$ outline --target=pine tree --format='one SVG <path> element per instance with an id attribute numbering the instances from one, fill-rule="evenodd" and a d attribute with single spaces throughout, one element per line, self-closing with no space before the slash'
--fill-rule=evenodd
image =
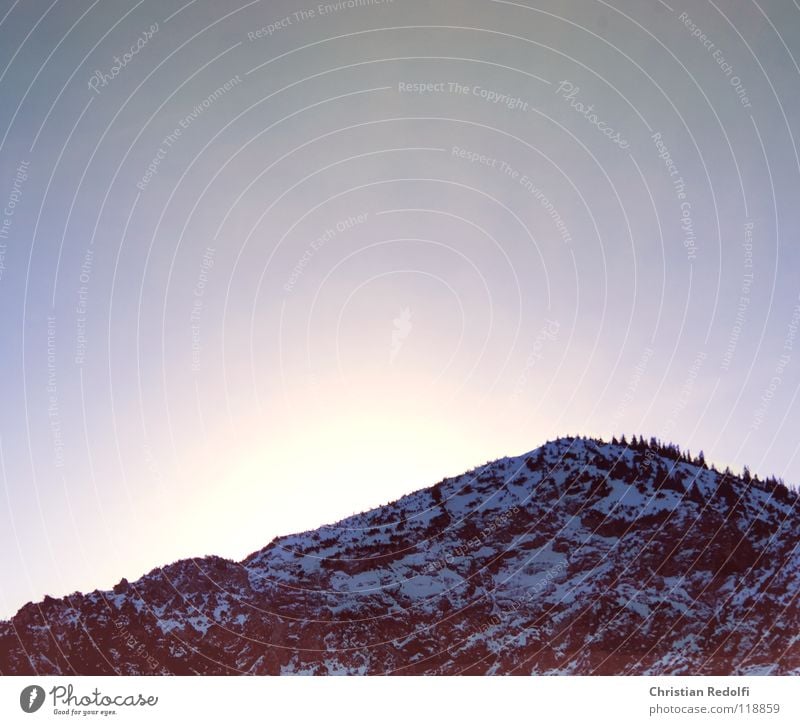
<path id="1" fill-rule="evenodd" d="M 704 499 L 695 482 L 693 481 L 688 491 L 687 495 L 688 499 L 702 506 L 705 502 Z"/>

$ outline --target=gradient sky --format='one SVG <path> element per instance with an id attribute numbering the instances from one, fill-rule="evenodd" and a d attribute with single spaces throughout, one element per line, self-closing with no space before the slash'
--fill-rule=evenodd
<path id="1" fill-rule="evenodd" d="M 0 5 L 0 400 L 0 615 L 8 616 L 27 600 L 110 586 L 180 557 L 214 553 L 239 559 L 278 535 L 315 528 L 500 456 L 521 453 L 559 435 L 641 433 L 669 439 L 718 463 L 800 481 L 799 221 L 800 9 L 786 1 L 408 1 L 341 3 L 324 13 L 312 2 L 5 0 Z"/>

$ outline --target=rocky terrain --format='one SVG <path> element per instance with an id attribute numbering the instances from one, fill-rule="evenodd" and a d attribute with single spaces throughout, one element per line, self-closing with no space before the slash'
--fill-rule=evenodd
<path id="1" fill-rule="evenodd" d="M 778 481 L 711 470 L 704 461 L 653 440 L 611 441 L 565 437 L 519 457 L 500 459 L 380 507 L 317 530 L 278 538 L 238 563 L 214 556 L 184 560 L 154 570 L 133 583 L 124 579 L 111 590 L 28 603 L 10 621 L 0 622 L 0 673 L 13 674 L 800 674 L 800 503 L 796 492 Z"/>

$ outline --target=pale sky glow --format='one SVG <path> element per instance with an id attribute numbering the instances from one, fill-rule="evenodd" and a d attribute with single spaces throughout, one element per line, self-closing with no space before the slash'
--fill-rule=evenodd
<path id="1" fill-rule="evenodd" d="M 799 483 L 800 250 L 798 243 L 800 12 L 790 3 L 761 3 L 555 2 L 368 2 L 301 19 L 297 2 L 197 2 L 173 16 L 185 2 L 26 2 L 0 9 L 0 298 L 2 321 L 0 445 L 0 616 L 10 615 L 28 600 L 111 585 L 178 558 L 213 553 L 239 559 L 278 536 L 333 522 L 498 457 L 519 454 L 560 435 L 656 434 L 711 460 Z"/>

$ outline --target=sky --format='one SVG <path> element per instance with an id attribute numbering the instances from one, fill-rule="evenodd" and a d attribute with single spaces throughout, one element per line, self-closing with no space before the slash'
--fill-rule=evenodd
<path id="1" fill-rule="evenodd" d="M 502 456 L 520 454 L 558 436 L 640 434 L 670 440 L 719 464 L 799 481 L 800 255 L 796 191 L 800 182 L 800 8 L 778 0 L 515 2 L 484 0 L 303 2 L 180 0 L 2 0 L 0 12 L 0 616 L 9 616 L 28 600 L 107 587 L 182 557 L 212 554 L 241 559 L 273 538 L 335 521 Z"/>

